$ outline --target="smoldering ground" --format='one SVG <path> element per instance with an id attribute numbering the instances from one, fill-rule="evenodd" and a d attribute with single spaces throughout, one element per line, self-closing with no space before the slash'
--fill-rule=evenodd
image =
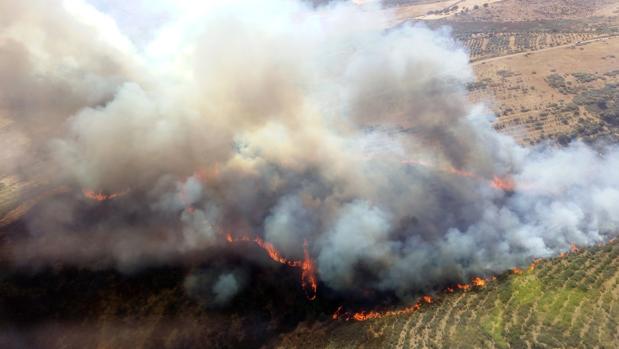
<path id="1" fill-rule="evenodd" d="M 57 262 L 84 267 L 112 266 L 132 270 L 198 253 L 228 253 L 225 235 L 262 237 L 289 259 L 303 260 L 303 242 L 307 241 L 321 286 L 332 292 L 349 293 L 364 289 L 406 295 L 470 277 L 497 273 L 535 258 L 555 255 L 575 244 L 586 246 L 615 237 L 619 223 L 619 150 L 613 145 L 592 148 L 578 142 L 562 148 L 544 144 L 525 149 L 491 127 L 491 112 L 467 101 L 465 85 L 475 79 L 465 51 L 451 36 L 448 28 L 433 30 L 415 22 L 384 28 L 393 21 L 389 11 L 341 2 L 316 8 L 303 2 L 270 0 L 261 2 L 233 1 L 180 7 L 144 48 L 136 49 L 107 16 L 81 1 L 67 1 L 54 6 L 40 0 L 21 3 L 2 1 L 2 13 L 11 15 L 0 29 L 3 84 L 0 115 L 14 123 L 8 134 L 31 137 L 31 143 L 5 155 L 3 171 L 31 178 L 35 167 L 48 169 L 49 183 L 70 188 L 61 198 L 44 200 L 24 218 L 25 228 L 3 252 L 10 264 L 35 267 Z M 222 300 L 231 301 L 245 283 L 219 269 L 207 289 Z M 124 194 L 117 199 L 98 202 L 85 197 L 83 191 Z M 513 183 L 507 190 L 490 184 L 498 178 Z"/>

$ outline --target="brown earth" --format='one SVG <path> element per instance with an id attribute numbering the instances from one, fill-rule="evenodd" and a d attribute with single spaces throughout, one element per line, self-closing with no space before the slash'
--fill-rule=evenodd
<path id="1" fill-rule="evenodd" d="M 564 134 L 572 138 L 584 137 L 594 141 L 596 136 L 607 135 L 617 135 L 619 128 L 605 121 L 582 105 L 574 104 L 574 98 L 584 91 L 600 89 L 608 85 L 619 83 L 619 74 L 613 73 L 619 70 L 619 37 L 601 39 L 577 45 L 566 45 L 530 53 L 519 54 L 483 60 L 473 63 L 478 82 L 471 87 L 471 99 L 475 101 L 483 101 L 498 115 L 495 127 L 513 136 L 527 145 L 546 139 L 556 140 Z M 565 80 L 565 87 L 551 85 L 548 76 L 557 75 Z M 600 128 L 593 134 L 588 134 L 588 129 Z"/>

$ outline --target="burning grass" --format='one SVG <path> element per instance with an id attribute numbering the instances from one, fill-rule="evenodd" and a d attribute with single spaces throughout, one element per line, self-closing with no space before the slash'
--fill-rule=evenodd
<path id="1" fill-rule="evenodd" d="M 305 293 L 308 300 L 312 301 L 316 299 L 318 283 L 316 275 L 316 270 L 314 262 L 311 258 L 309 252 L 309 246 L 307 241 L 304 241 L 303 249 L 304 253 L 304 260 L 294 260 L 288 259 L 282 255 L 280 251 L 272 244 L 257 236 L 253 237 L 243 236 L 236 238 L 230 233 L 226 234 L 226 239 L 229 243 L 246 242 L 253 242 L 259 247 L 264 250 L 271 259 L 276 262 L 293 268 L 297 268 L 301 270 L 301 285 Z"/>
<path id="2" fill-rule="evenodd" d="M 562 257 L 533 261 L 532 267 L 500 275 L 495 282 L 488 282 L 482 289 L 471 284 L 463 284 L 433 297 L 431 306 L 423 304 L 415 311 L 387 316 L 378 321 L 368 321 L 355 324 L 355 338 L 351 337 L 349 331 L 353 325 L 344 321 L 331 331 L 329 338 L 311 340 L 314 346 L 341 345 L 355 346 L 362 342 L 378 347 L 390 344 L 399 347 L 416 347 L 424 343 L 437 347 L 525 347 L 534 343 L 551 347 L 612 347 L 616 342 L 614 321 L 619 315 L 619 256 L 619 245 L 615 240 L 606 245 L 568 252 Z M 293 338 L 289 336 L 282 342 L 299 348 L 306 341 L 304 336 Z"/>
<path id="3" fill-rule="evenodd" d="M 119 192 L 111 193 L 107 194 L 102 192 L 98 192 L 86 189 L 82 191 L 85 197 L 92 200 L 101 202 L 111 200 L 127 195 L 130 191 L 129 189 L 124 190 Z"/>

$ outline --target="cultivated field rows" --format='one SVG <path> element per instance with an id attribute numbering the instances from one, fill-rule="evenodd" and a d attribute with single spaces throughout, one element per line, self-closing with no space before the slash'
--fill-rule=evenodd
<path id="1" fill-rule="evenodd" d="M 407 316 L 386 318 L 359 323 L 349 322 L 310 327 L 301 327 L 294 332 L 281 338 L 280 347 L 293 348 L 372 348 L 381 346 L 401 348 L 562 348 L 588 347 L 611 348 L 619 341 L 619 243 L 612 243 L 543 261 L 534 268 L 524 270 L 519 274 L 508 272 L 484 287 L 478 287 L 466 292 L 444 293 L 436 295 L 434 303 L 422 306 L 419 311 Z"/>

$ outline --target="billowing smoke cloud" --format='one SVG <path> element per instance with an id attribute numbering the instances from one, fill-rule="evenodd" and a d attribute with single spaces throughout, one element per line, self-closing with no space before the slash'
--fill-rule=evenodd
<path id="1" fill-rule="evenodd" d="M 493 273 L 568 249 L 570 244 L 589 245 L 614 237 L 619 226 L 619 149 L 613 145 L 596 149 L 577 142 L 563 149 L 544 145 L 525 149 L 491 127 L 492 116 L 483 106 L 469 104 L 464 86 L 475 79 L 465 50 L 452 39 L 448 29 L 433 30 L 411 23 L 385 29 L 391 14 L 345 2 L 315 8 L 299 1 L 218 1 L 182 12 L 158 32 L 155 39 L 141 52 L 119 38 L 107 38 L 108 29 L 79 22 L 83 10 L 74 0 L 48 12 L 46 2 L 3 5 L 4 13 L 33 13 L 13 20 L 17 27 L 2 27 L 2 38 L 34 32 L 53 32 L 69 26 L 63 39 L 50 47 L 40 44 L 37 35 L 2 42 L 0 50 L 28 57 L 7 64 L 2 81 L 15 81 L 28 88 L 11 91 L 17 103 L 2 105 L 8 118 L 17 120 L 26 114 L 40 124 L 57 126 L 55 114 L 66 118 L 66 133 L 46 140 L 49 165 L 58 170 L 57 181 L 78 193 L 45 205 L 28 218 L 31 235 L 11 248 L 12 260 L 25 265 L 59 260 L 86 265 L 110 264 L 125 267 L 164 261 L 195 252 L 219 254 L 229 248 L 224 236 L 261 236 L 290 258 L 303 261 L 303 241 L 307 241 L 322 285 L 342 293 L 363 288 L 404 294 L 483 274 Z M 242 287 L 233 274 L 223 274 L 209 289 L 224 304 Z M 104 203 L 92 202 L 80 195 L 81 190 L 124 194 Z M 63 22 L 60 28 L 46 26 L 51 22 Z M 67 11 L 70 3 L 82 11 Z M 509 182 L 505 191 L 497 181 Z"/>
<path id="2" fill-rule="evenodd" d="M 0 155 L 0 176 L 10 175 L 35 162 L 31 160 L 49 141 L 49 136 L 61 134 L 63 122 L 72 114 L 87 106 L 101 105 L 110 100 L 124 81 L 140 80 L 140 59 L 131 48 L 130 44 L 115 27 L 114 22 L 91 7 L 78 1 L 66 1 L 62 4 L 41 0 L 24 2 L 0 1 L 0 79 L 2 83 L 0 94 L 0 126 L 2 130 L 2 151 Z M 23 177 L 32 177 L 35 171 L 30 168 L 21 172 Z M 41 167 L 36 170 L 40 175 Z"/>

